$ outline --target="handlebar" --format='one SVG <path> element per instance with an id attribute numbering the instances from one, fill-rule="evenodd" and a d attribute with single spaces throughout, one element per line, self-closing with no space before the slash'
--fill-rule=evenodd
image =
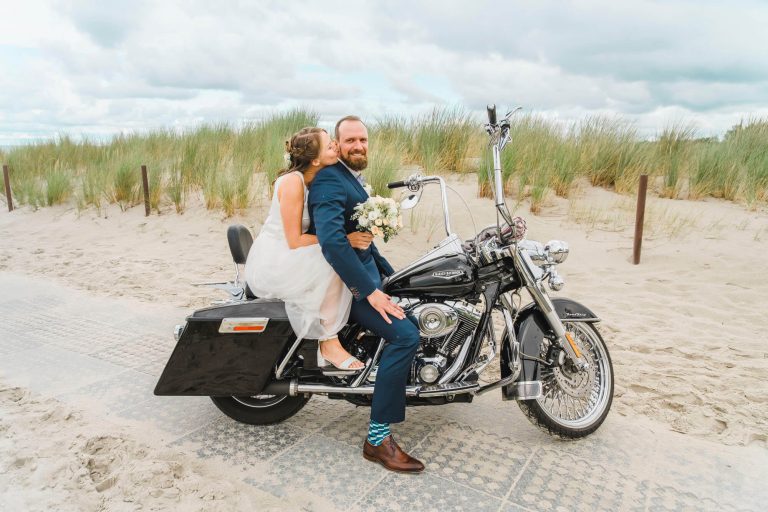
<path id="1" fill-rule="evenodd" d="M 488 116 L 489 124 L 494 125 L 496 124 L 497 120 L 496 112 L 496 108 L 495 104 L 490 104 L 488 105 L 487 106 L 487 112 Z"/>
<path id="2" fill-rule="evenodd" d="M 390 189 L 399 188 L 406 186 L 406 182 L 402 180 L 398 181 L 394 182 L 388 183 L 387 187 Z"/>

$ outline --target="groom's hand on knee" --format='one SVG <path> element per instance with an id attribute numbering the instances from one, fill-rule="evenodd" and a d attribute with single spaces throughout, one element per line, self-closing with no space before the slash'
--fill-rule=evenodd
<path id="1" fill-rule="evenodd" d="M 405 318 L 405 312 L 400 306 L 391 301 L 391 297 L 380 290 L 378 288 L 366 298 L 370 304 L 382 317 L 388 324 L 392 323 L 388 315 L 390 315 L 401 320 Z"/>

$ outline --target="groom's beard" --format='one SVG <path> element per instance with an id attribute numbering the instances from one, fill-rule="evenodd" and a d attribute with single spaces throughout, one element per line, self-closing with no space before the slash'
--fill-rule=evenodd
<path id="1" fill-rule="evenodd" d="M 368 163 L 367 155 L 360 152 L 351 153 L 345 157 L 341 158 L 347 166 L 353 170 L 358 171 L 362 171 L 367 167 Z"/>

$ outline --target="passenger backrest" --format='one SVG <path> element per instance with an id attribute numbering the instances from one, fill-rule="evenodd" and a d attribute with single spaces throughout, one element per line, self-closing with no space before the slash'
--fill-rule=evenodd
<path id="1" fill-rule="evenodd" d="M 253 238 L 248 228 L 239 224 L 229 226 L 227 233 L 227 237 L 230 249 L 233 259 L 236 264 L 245 264 L 249 252 L 253 242 Z"/>

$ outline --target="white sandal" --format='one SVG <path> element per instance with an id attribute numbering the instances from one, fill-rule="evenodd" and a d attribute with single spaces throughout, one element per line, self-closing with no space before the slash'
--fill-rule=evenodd
<path id="1" fill-rule="evenodd" d="M 351 356 L 343 361 L 338 365 L 335 364 L 331 361 L 324 358 L 321 353 L 320 347 L 318 342 L 317 359 L 317 366 L 325 370 L 340 370 L 355 373 L 363 370 L 365 366 L 358 368 L 351 368 L 351 365 L 358 361 L 362 364 L 355 356 Z"/>

